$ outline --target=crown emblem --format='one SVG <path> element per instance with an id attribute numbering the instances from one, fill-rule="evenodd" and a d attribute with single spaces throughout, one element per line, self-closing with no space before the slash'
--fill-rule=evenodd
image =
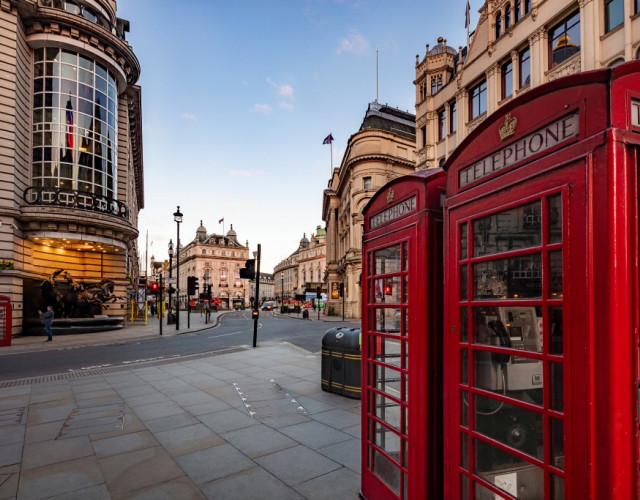
<path id="1" fill-rule="evenodd" d="M 389 189 L 389 190 L 386 197 L 388 203 L 391 203 L 394 199 L 394 193 L 393 189 Z"/>
<path id="2" fill-rule="evenodd" d="M 508 138 L 515 134 L 516 129 L 518 121 L 517 118 L 511 116 L 510 113 L 507 113 L 504 121 L 499 127 L 499 133 L 500 137 L 503 141 Z"/>

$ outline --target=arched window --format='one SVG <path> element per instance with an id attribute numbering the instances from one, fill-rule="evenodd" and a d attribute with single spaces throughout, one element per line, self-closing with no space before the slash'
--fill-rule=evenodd
<path id="1" fill-rule="evenodd" d="M 501 12 L 496 13 L 495 22 L 495 27 L 496 39 L 500 37 L 502 34 L 502 16 Z"/>
<path id="2" fill-rule="evenodd" d="M 626 61 L 622 58 L 617 58 L 608 65 L 608 67 L 614 67 L 618 65 L 622 64 Z"/>
<path id="3" fill-rule="evenodd" d="M 504 15 L 505 19 L 504 18 L 505 31 L 508 30 L 511 25 L 511 8 L 510 4 L 507 4 Z"/>

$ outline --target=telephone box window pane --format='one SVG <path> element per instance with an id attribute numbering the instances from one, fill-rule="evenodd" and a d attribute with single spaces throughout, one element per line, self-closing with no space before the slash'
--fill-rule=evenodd
<path id="1" fill-rule="evenodd" d="M 408 276 L 404 274 L 402 281 L 403 281 L 402 296 L 402 303 L 407 305 L 408 301 L 408 289 L 409 291 L 408 282 Z"/>
<path id="2" fill-rule="evenodd" d="M 460 413 L 461 417 L 460 419 L 460 423 L 463 427 L 468 428 L 469 426 L 469 395 L 468 391 L 461 391 L 461 409 Z"/>
<path id="3" fill-rule="evenodd" d="M 551 443 L 551 453 L 553 465 L 558 468 L 564 470 L 564 422 L 559 419 L 551 418 L 550 421 Z"/>
<path id="4" fill-rule="evenodd" d="M 542 361 L 530 358 L 518 357 L 498 352 L 474 351 L 473 355 L 474 371 L 474 386 L 478 388 L 523 401 L 532 404 L 543 406 L 543 368 Z M 501 401 L 488 399 L 491 403 L 485 408 L 479 408 L 483 413 L 498 412 L 502 405 Z"/>
<path id="5" fill-rule="evenodd" d="M 479 439 L 475 439 L 475 465 L 479 475 L 488 482 L 516 498 L 544 498 L 544 474 L 542 469 L 507 452 L 493 446 Z M 495 495 L 476 483 L 476 499 L 494 499 Z M 525 483 L 529 486 L 527 496 L 522 496 L 520 492 L 516 490 L 517 485 Z"/>
<path id="6" fill-rule="evenodd" d="M 390 303 L 397 304 L 401 303 L 400 296 L 401 291 L 400 286 L 400 276 L 393 276 L 374 280 L 374 295 L 375 303 Z"/>
<path id="7" fill-rule="evenodd" d="M 460 266 L 460 300 L 464 301 L 468 300 L 468 269 L 467 265 L 462 265 L 464 266 Z"/>
<path id="8" fill-rule="evenodd" d="M 483 396 L 475 395 L 475 407 L 474 430 L 496 441 L 539 459 L 543 459 L 543 430 L 542 414 Z"/>
<path id="9" fill-rule="evenodd" d="M 564 479 L 561 477 L 556 475 L 552 475 L 552 500 L 565 500 L 564 487 Z"/>
<path id="10" fill-rule="evenodd" d="M 391 430 L 389 426 L 400 432 L 400 408 L 399 404 L 390 399 L 377 395 L 377 400 L 375 416 L 388 425 L 384 425 L 378 422 L 374 423 L 374 443 L 379 447 L 391 455 L 399 453 L 400 447 L 400 437 L 398 433 Z"/>
<path id="11" fill-rule="evenodd" d="M 535 202 L 513 208 L 473 221 L 473 257 L 496 254 L 512 250 L 541 246 L 541 201 Z"/>
<path id="12" fill-rule="evenodd" d="M 400 472 L 397 465 L 392 462 L 386 457 L 376 450 L 374 450 L 373 468 L 374 474 L 382 480 L 397 494 L 399 494 Z"/>
<path id="13" fill-rule="evenodd" d="M 403 265 L 402 266 L 402 270 L 404 271 L 408 270 L 408 246 L 407 242 L 403 242 L 402 247 L 403 247 L 402 256 L 402 261 Z"/>
<path id="14" fill-rule="evenodd" d="M 563 363 L 550 363 L 551 388 L 550 409 L 558 411 L 564 411 L 563 400 Z"/>
<path id="15" fill-rule="evenodd" d="M 550 353 L 556 355 L 563 355 L 563 311 L 562 307 L 549 307 L 550 347 Z"/>
<path id="16" fill-rule="evenodd" d="M 397 370 L 384 366 L 378 365 L 374 365 L 374 375 L 373 386 L 377 389 L 392 396 L 406 401 L 406 391 L 407 387 L 405 382 L 403 391 L 402 380 L 406 381 L 406 375 Z"/>
<path id="17" fill-rule="evenodd" d="M 461 464 L 462 468 L 468 470 L 469 468 L 469 449 L 468 451 L 469 443 L 469 438 L 468 434 L 463 432 L 461 435 Z"/>
<path id="18" fill-rule="evenodd" d="M 562 251 L 560 250 L 549 252 L 549 295 L 551 299 L 559 299 L 563 297 L 563 288 L 562 257 Z"/>
<path id="19" fill-rule="evenodd" d="M 468 342 L 468 316 L 467 307 L 460 307 L 460 342 Z"/>
<path id="20" fill-rule="evenodd" d="M 408 309 L 405 308 L 401 310 L 402 312 L 402 316 L 403 320 L 402 325 L 402 330 L 401 334 L 404 336 L 407 336 L 409 332 L 408 331 Z"/>
<path id="21" fill-rule="evenodd" d="M 401 309 L 397 308 L 377 308 L 376 311 L 375 326 L 375 330 L 379 332 L 392 333 L 400 333 L 401 329 Z"/>
<path id="22" fill-rule="evenodd" d="M 466 259 L 468 255 L 468 240 L 467 223 L 460 224 L 460 259 Z"/>
<path id="23" fill-rule="evenodd" d="M 475 299 L 513 299 L 540 298 L 542 294 L 542 269 L 541 254 L 534 254 L 479 263 L 473 265 L 473 293 Z"/>
<path id="24" fill-rule="evenodd" d="M 373 353 L 373 359 L 387 364 L 393 366 L 400 368 L 402 367 L 402 343 L 405 342 L 395 339 L 378 336 L 374 336 L 373 339 L 375 343 L 375 353 Z"/>
<path id="25" fill-rule="evenodd" d="M 461 475 L 461 499 L 464 500 L 468 500 L 469 498 L 469 480 L 467 476 L 463 475 Z"/>
<path id="26" fill-rule="evenodd" d="M 376 275 L 385 274 L 399 272 L 401 260 L 400 244 L 398 244 L 384 249 L 378 250 L 374 252 L 375 270 Z"/>
<path id="27" fill-rule="evenodd" d="M 468 385 L 468 349 L 460 349 L 460 370 L 461 384 Z"/>
<path id="28" fill-rule="evenodd" d="M 561 196 L 560 194 L 548 197 L 548 213 L 549 243 L 558 243 L 562 242 L 562 213 Z"/>

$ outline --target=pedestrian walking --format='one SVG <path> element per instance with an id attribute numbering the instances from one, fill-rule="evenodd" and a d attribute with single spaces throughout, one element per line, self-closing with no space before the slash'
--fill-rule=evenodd
<path id="1" fill-rule="evenodd" d="M 210 306 L 208 302 L 205 302 L 203 307 L 205 315 L 205 324 L 209 324 L 208 323 L 210 320 Z"/>
<path id="2" fill-rule="evenodd" d="M 48 338 L 46 342 L 52 341 L 52 325 L 54 317 L 54 313 L 51 306 L 47 306 L 47 311 L 43 313 L 39 309 L 38 312 L 43 322 Z"/>

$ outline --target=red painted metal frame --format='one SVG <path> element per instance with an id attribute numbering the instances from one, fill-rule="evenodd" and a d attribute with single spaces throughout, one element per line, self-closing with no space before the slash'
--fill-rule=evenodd
<path id="1" fill-rule="evenodd" d="M 523 94 L 488 118 L 461 143 L 444 167 L 447 172 L 444 253 L 448 259 L 445 266 L 444 374 L 445 442 L 444 498 L 461 499 L 460 482 L 460 371 L 458 257 L 459 238 L 458 221 L 468 221 L 499 206 L 541 196 L 556 189 L 564 192 L 563 258 L 564 412 L 565 498 L 638 498 L 638 365 L 639 295 L 638 291 L 639 185 L 638 181 L 640 134 L 631 124 L 629 106 L 640 90 L 640 62 L 636 61 L 613 68 L 582 73 L 551 82 Z M 579 113 L 580 129 L 577 137 L 460 187 L 458 172 L 561 117 L 575 111 Z M 502 141 L 497 133 L 508 112 L 518 120 L 516 135 Z M 548 425 L 544 427 L 545 454 L 542 467 L 551 471 Z M 548 328 L 541 360 L 550 361 Z M 545 478 L 545 498 L 550 498 L 551 486 Z M 490 485 L 483 484 L 488 490 L 513 498 Z M 474 499 L 474 487 L 469 487 L 468 498 Z M 543 379 L 549 380 L 548 368 Z M 471 473 L 463 473 L 475 480 Z"/>
<path id="2" fill-rule="evenodd" d="M 442 499 L 442 337 L 442 203 L 444 191 L 444 172 L 439 169 L 408 175 L 391 181 L 372 198 L 364 210 L 364 217 L 362 290 L 363 296 L 362 327 L 362 496 L 368 500 L 406 498 Z M 374 338 L 388 336 L 374 332 L 373 307 L 368 291 L 374 270 L 368 268 L 372 252 L 403 242 L 407 242 L 408 260 L 407 344 L 410 354 L 405 372 L 409 382 L 408 401 L 401 401 L 408 414 L 408 467 L 404 468 L 407 485 L 397 494 L 369 467 L 370 454 L 374 448 L 372 400 L 377 391 L 373 385 L 373 367 L 381 363 L 374 359 L 376 350 Z M 371 228 L 371 219 L 397 204 L 416 196 L 416 210 Z"/>

